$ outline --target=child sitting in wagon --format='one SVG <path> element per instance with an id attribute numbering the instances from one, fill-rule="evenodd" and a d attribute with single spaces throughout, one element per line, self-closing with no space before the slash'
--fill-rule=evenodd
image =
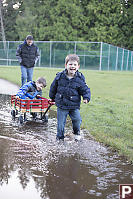
<path id="1" fill-rule="evenodd" d="M 19 90 L 16 95 L 16 97 L 19 97 L 21 99 L 25 99 L 29 98 L 30 99 L 39 98 L 39 96 L 42 96 L 42 88 L 46 87 L 46 81 L 44 77 L 40 77 L 35 81 L 31 81 L 24 84 Z"/>
<path id="2" fill-rule="evenodd" d="M 46 81 L 44 77 L 40 77 L 35 81 L 31 81 L 24 84 L 19 90 L 16 95 L 16 98 L 19 98 L 23 100 L 34 99 L 34 98 L 41 99 L 42 93 L 42 88 L 46 87 Z M 36 112 L 31 112 L 30 114 L 34 117 L 32 118 L 36 118 L 37 114 Z M 26 105 L 23 105 L 27 102 L 25 101 L 22 102 L 24 103 L 20 106 L 24 107 Z M 31 106 L 34 108 L 34 105 Z M 36 104 L 35 106 L 37 106 Z"/>

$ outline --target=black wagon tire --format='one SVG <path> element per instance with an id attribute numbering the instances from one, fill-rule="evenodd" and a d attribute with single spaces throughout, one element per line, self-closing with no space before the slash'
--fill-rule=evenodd
<path id="1" fill-rule="evenodd" d="M 15 119 L 16 114 L 15 111 L 16 110 L 11 110 L 11 113 L 12 119 Z"/>
<path id="2" fill-rule="evenodd" d="M 16 115 L 18 115 L 18 110 L 16 110 Z"/>
<path id="3" fill-rule="evenodd" d="M 19 124 L 23 124 L 23 116 L 19 116 L 18 119 Z"/>
<path id="4" fill-rule="evenodd" d="M 43 123 L 47 123 L 48 121 L 48 115 L 45 115 L 45 116 L 42 121 Z"/>

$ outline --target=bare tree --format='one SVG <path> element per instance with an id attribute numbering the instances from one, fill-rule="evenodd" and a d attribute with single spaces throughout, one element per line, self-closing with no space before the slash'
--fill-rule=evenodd
<path id="1" fill-rule="evenodd" d="M 0 17 L 1 29 L 2 39 L 4 47 L 4 50 L 6 50 L 6 40 L 4 28 L 3 22 L 2 11 L 2 0 L 0 0 Z"/>

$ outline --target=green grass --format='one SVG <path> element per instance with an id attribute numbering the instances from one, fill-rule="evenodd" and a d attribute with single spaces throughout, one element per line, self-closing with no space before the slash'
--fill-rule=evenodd
<path id="1" fill-rule="evenodd" d="M 86 82 L 91 89 L 91 93 L 92 95 L 91 100 L 89 104 L 81 104 L 82 128 L 88 129 L 91 134 L 97 140 L 104 143 L 105 145 L 109 146 L 113 149 L 118 151 L 120 155 L 126 156 L 129 160 L 133 162 L 133 72 L 128 72 L 98 71 L 80 70 L 85 76 Z M 55 76 L 57 72 L 63 69 L 45 68 L 34 68 L 34 79 L 40 76 L 44 76 L 47 81 L 47 88 L 45 89 L 43 94 L 48 98 L 49 87 Z M 20 67 L 0 67 L 0 78 L 6 79 L 19 85 L 21 81 Z"/>

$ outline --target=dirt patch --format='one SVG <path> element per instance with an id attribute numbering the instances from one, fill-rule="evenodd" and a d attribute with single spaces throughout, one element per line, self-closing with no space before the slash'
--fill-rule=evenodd
<path id="1" fill-rule="evenodd" d="M 7 94 L 11 95 L 16 94 L 19 88 L 19 86 L 12 83 L 6 80 L 2 79 L 0 79 L 0 94 Z"/>

